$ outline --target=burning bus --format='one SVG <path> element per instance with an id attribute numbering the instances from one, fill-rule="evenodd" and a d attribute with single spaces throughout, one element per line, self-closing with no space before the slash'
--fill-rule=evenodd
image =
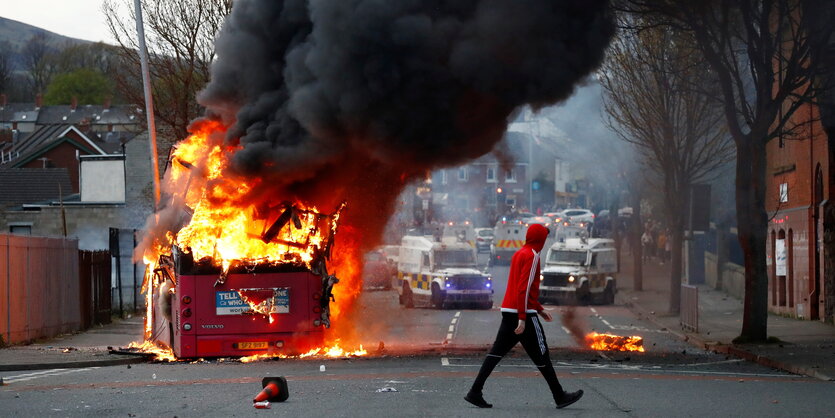
<path id="1" fill-rule="evenodd" d="M 225 149 L 222 143 L 212 144 L 209 137 L 214 126 L 205 132 L 197 132 L 179 145 L 173 153 L 166 179 L 169 205 L 157 215 L 158 223 L 167 218 L 166 234 L 150 233 L 151 243 L 145 246 L 144 259 L 148 266 L 144 286 L 147 297 L 145 339 L 157 345 L 170 347 L 175 358 L 266 355 L 289 355 L 305 353 L 325 346 L 324 329 L 330 327 L 332 291 L 339 279 L 328 271 L 339 219 L 346 203 L 339 204 L 332 213 L 324 213 L 300 202 L 267 200 L 253 203 L 242 197 L 259 179 L 250 179 L 246 182 L 221 175 L 223 167 L 235 150 Z M 210 152 L 194 152 L 207 147 Z"/>

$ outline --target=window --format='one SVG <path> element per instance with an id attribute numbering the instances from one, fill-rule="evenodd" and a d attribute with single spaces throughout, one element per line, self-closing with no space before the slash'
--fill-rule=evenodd
<path id="1" fill-rule="evenodd" d="M 9 228 L 11 234 L 20 235 L 31 235 L 31 225 L 10 225 Z"/>
<path id="2" fill-rule="evenodd" d="M 505 172 L 505 181 L 508 182 L 516 182 L 516 174 L 515 169 L 510 169 Z"/>
<path id="3" fill-rule="evenodd" d="M 781 183 L 779 187 L 779 202 L 782 203 L 788 202 L 788 184 L 786 183 Z"/>
<path id="4" fill-rule="evenodd" d="M 488 166 L 486 170 L 486 181 L 489 183 L 494 183 L 497 181 L 496 176 L 496 168 L 491 166 Z"/>
<path id="5" fill-rule="evenodd" d="M 467 167 L 460 167 L 458 170 L 458 179 L 460 182 L 464 182 L 468 181 L 468 172 Z"/>
<path id="6" fill-rule="evenodd" d="M 422 257 L 422 266 L 425 268 L 429 268 L 430 266 L 430 259 L 429 254 L 425 253 L 424 253 Z"/>

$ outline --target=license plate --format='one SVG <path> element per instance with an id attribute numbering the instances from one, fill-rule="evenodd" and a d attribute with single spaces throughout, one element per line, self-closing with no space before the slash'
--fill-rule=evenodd
<path id="1" fill-rule="evenodd" d="M 234 345 L 235 349 L 244 350 L 268 349 L 268 342 L 239 342 Z"/>

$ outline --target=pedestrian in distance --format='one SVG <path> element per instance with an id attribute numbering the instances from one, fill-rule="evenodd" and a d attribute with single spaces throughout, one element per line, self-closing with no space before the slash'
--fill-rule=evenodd
<path id="1" fill-rule="evenodd" d="M 646 229 L 641 237 L 641 242 L 643 249 L 642 257 L 644 262 L 648 261 L 651 256 L 650 252 L 653 247 L 653 240 L 649 230 Z"/>
<path id="2" fill-rule="evenodd" d="M 547 322 L 551 322 L 553 318 L 538 301 L 540 276 L 540 254 L 550 230 L 539 224 L 532 224 L 527 231 L 525 245 L 512 256 L 506 293 L 501 306 L 502 319 L 494 344 L 488 353 L 472 386 L 464 399 L 479 408 L 491 408 L 492 404 L 486 402 L 482 393 L 485 382 L 493 370 L 507 353 L 520 342 L 528 355 L 534 363 L 548 384 L 557 408 L 563 408 L 574 403 L 582 397 L 584 391 L 565 392 L 560 384 L 550 359 L 545 335 L 539 320 L 539 315 Z"/>

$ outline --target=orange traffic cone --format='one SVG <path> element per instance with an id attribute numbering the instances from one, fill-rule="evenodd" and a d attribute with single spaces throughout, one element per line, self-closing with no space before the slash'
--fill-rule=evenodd
<path id="1" fill-rule="evenodd" d="M 287 400 L 289 396 L 287 381 L 284 377 L 265 377 L 262 381 L 263 390 L 254 398 L 253 402 L 260 402 L 264 401 L 277 402 L 283 402 Z"/>

